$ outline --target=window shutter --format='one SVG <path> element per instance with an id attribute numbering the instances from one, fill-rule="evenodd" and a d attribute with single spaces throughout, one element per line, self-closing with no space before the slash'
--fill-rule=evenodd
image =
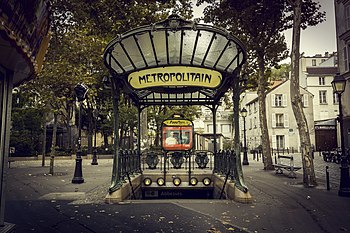
<path id="1" fill-rule="evenodd" d="M 289 135 L 287 134 L 288 135 L 284 135 L 284 147 L 285 149 L 289 148 Z"/>
<path id="2" fill-rule="evenodd" d="M 343 57 L 344 61 L 345 71 L 348 71 L 349 70 L 348 55 L 348 49 L 346 45 L 343 49 Z"/>
<path id="3" fill-rule="evenodd" d="M 283 101 L 283 102 L 282 106 L 286 107 L 287 105 L 287 95 L 285 94 L 282 95 Z"/>
<path id="4" fill-rule="evenodd" d="M 272 128 L 275 128 L 276 126 L 276 116 L 273 112 L 272 117 Z"/>
<path id="5" fill-rule="evenodd" d="M 303 95 L 303 102 L 304 100 L 303 104 L 304 102 L 304 107 L 308 107 L 308 95 L 306 94 Z"/>
<path id="6" fill-rule="evenodd" d="M 276 135 L 272 135 L 272 147 L 273 149 L 277 149 L 277 146 Z"/>
<path id="7" fill-rule="evenodd" d="M 271 94 L 271 106 L 274 107 L 275 107 L 275 94 Z"/>
<path id="8" fill-rule="evenodd" d="M 284 119 L 284 127 L 287 128 L 289 127 L 289 123 L 288 114 L 285 114 L 283 115 Z"/>

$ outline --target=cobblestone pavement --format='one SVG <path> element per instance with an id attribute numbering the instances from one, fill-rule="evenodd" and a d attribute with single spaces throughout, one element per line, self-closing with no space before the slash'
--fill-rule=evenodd
<path id="1" fill-rule="evenodd" d="M 339 164 L 324 162 L 321 156 L 315 154 L 315 170 L 319 185 L 315 188 L 304 188 L 302 184 L 302 172 L 298 170 L 296 179 L 291 179 L 286 176 L 276 175 L 274 171 L 264 171 L 262 162 L 254 160 L 249 154 L 250 166 L 243 166 L 245 181 L 254 199 L 252 203 L 246 204 L 225 200 L 128 200 L 121 203 L 112 205 L 104 203 L 111 177 L 112 167 L 112 159 L 100 159 L 98 166 L 91 166 L 91 160 L 83 159 L 83 168 L 84 184 L 72 184 L 71 180 L 74 172 L 75 160 L 55 160 L 54 176 L 49 175 L 48 160 L 45 167 L 41 167 L 41 161 L 17 161 L 12 163 L 6 180 L 7 192 L 5 216 L 5 221 L 16 224 L 17 232 L 190 232 L 318 232 L 343 232 L 350 231 L 350 198 L 342 198 L 337 195 L 339 179 Z M 327 191 L 325 187 L 325 166 L 329 166 L 331 181 L 331 190 Z M 294 154 L 295 166 L 301 166 L 300 154 Z"/>

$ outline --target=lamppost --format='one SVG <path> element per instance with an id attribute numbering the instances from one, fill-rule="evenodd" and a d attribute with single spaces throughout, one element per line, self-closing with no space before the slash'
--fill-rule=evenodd
<path id="1" fill-rule="evenodd" d="M 94 127 L 94 144 L 93 155 L 91 165 L 98 165 L 97 158 L 97 149 L 96 144 L 97 128 L 97 124 L 98 114 L 98 110 L 96 109 L 94 109 L 93 114 L 94 120 L 95 122 Z"/>
<path id="2" fill-rule="evenodd" d="M 81 156 L 82 152 L 81 149 L 81 133 L 82 105 L 82 101 L 84 101 L 86 97 L 86 95 L 88 91 L 88 87 L 85 85 L 81 83 L 82 84 L 77 84 L 74 89 L 75 91 L 76 97 L 79 103 L 79 110 L 78 139 L 78 146 L 76 154 L 76 160 L 74 176 L 72 180 L 72 183 L 77 183 L 79 184 L 84 182 L 84 179 L 82 173 L 82 160 Z"/>
<path id="3" fill-rule="evenodd" d="M 341 100 L 341 96 L 345 89 L 346 83 L 346 81 L 344 77 L 338 73 L 334 78 L 332 82 L 333 90 L 335 94 L 336 92 L 339 102 L 339 115 L 338 119 L 340 126 L 341 149 L 342 152 L 341 157 L 341 164 L 340 171 L 341 169 L 340 180 L 340 185 L 338 193 L 339 196 L 346 196 L 350 197 L 350 189 L 349 170 L 347 154 L 346 155 L 344 140 L 343 118 L 342 104 Z"/>
<path id="4" fill-rule="evenodd" d="M 247 111 L 244 107 L 242 110 L 241 108 L 241 115 L 243 118 L 243 129 L 244 141 L 243 158 L 243 163 L 241 164 L 245 165 L 249 165 L 247 153 L 246 138 L 246 121 Z"/>

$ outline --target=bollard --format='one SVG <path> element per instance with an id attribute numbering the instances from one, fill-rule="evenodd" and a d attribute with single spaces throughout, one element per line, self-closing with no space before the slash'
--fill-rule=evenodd
<path id="1" fill-rule="evenodd" d="M 326 179 L 327 191 L 331 190 L 330 189 L 329 176 L 329 170 L 328 172 L 329 167 L 327 165 L 326 167 Z"/>

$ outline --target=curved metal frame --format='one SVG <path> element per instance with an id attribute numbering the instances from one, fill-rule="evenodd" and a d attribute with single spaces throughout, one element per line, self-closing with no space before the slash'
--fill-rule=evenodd
<path id="1" fill-rule="evenodd" d="M 233 98 L 234 106 L 235 146 L 235 154 L 240 154 L 239 123 L 239 102 L 240 88 L 239 84 L 243 79 L 240 74 L 241 68 L 246 60 L 246 52 L 243 44 L 235 37 L 229 34 L 226 30 L 213 26 L 201 24 L 183 19 L 176 15 L 171 15 L 166 20 L 150 25 L 138 27 L 118 36 L 109 43 L 106 48 L 104 54 L 104 60 L 105 64 L 109 69 L 112 76 L 112 93 L 114 101 L 115 126 L 114 130 L 115 134 L 114 143 L 114 158 L 112 176 L 112 183 L 109 189 L 110 194 L 120 188 L 121 182 L 119 157 L 119 149 L 117 145 L 118 133 L 118 112 L 119 88 L 122 87 L 138 108 L 138 113 L 140 116 L 141 111 L 148 106 L 157 105 L 205 105 L 209 106 L 213 113 L 214 127 L 216 124 L 216 110 L 225 92 L 232 86 L 234 90 L 234 94 Z M 197 67 L 215 70 L 220 72 L 222 76 L 222 81 L 218 88 L 213 88 L 182 86 L 181 87 L 173 86 L 156 87 L 141 89 L 134 89 L 128 82 L 128 74 L 138 71 L 148 69 L 166 66 L 182 66 Z M 231 178 L 235 180 L 235 186 L 246 193 L 248 189 L 244 183 L 240 155 L 230 164 Z M 186 62 L 182 58 L 184 44 L 184 34 L 196 32 L 195 39 L 192 50 L 192 58 Z M 163 58 L 166 63 L 160 63 L 153 40 L 153 33 L 164 32 L 165 46 L 166 51 L 162 51 Z M 179 33 L 180 40 L 179 44 L 173 43 L 179 46 L 177 62 L 170 61 L 169 48 L 169 40 L 168 38 L 171 33 Z M 146 48 L 153 53 L 153 64 L 149 64 L 138 40 L 136 36 L 147 35 L 152 49 Z M 195 59 L 197 54 L 196 49 L 199 39 L 204 32 L 212 33 L 208 45 L 201 57 Z M 212 45 L 218 36 L 225 39 L 226 44 L 222 49 L 210 54 L 211 58 L 210 62 L 205 63 Z M 231 59 L 225 67 L 218 66 L 219 62 L 228 48 L 233 44 L 236 50 L 237 54 L 229 54 Z M 115 48 L 119 49 L 120 56 L 120 60 L 112 54 Z M 122 44 L 128 42 L 129 38 L 133 46 Z M 217 153 L 216 139 L 214 145 L 215 153 Z M 138 144 L 139 159 L 141 154 L 140 147 Z M 131 52 L 135 54 L 130 54 L 126 47 L 129 47 Z M 128 62 L 127 66 L 123 67 L 122 63 Z M 140 131 L 140 119 L 138 119 L 138 126 Z M 140 136 L 138 136 L 138 143 L 140 144 Z M 140 56 L 134 56 L 137 52 Z M 216 133 L 216 129 L 214 129 L 214 136 Z M 133 62 L 133 58 L 138 59 Z M 135 65 L 135 61 L 140 62 Z"/>

